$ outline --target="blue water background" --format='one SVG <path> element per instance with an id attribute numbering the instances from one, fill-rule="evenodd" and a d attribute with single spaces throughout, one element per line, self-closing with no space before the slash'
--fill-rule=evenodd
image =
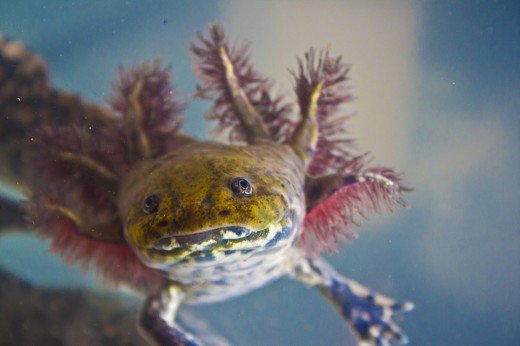
<path id="1" fill-rule="evenodd" d="M 416 189 L 407 199 L 413 207 L 394 216 L 366 223 L 358 240 L 330 259 L 339 271 L 382 293 L 415 301 L 417 308 L 400 322 L 415 345 L 520 345 L 520 256 L 519 164 L 520 144 L 520 3 L 516 1 L 436 1 L 415 3 L 411 6 L 417 23 L 410 48 L 413 52 L 412 87 L 406 99 L 411 108 L 402 137 L 395 140 L 408 144 L 406 158 L 395 160 L 408 175 L 410 182 Z M 237 17 L 238 2 L 201 2 L 127 1 L 53 2 L 0 0 L 0 33 L 22 41 L 43 56 L 49 67 L 53 84 L 60 88 L 76 91 L 88 100 L 103 102 L 110 93 L 110 85 L 120 64 L 127 66 L 158 56 L 172 68 L 176 89 L 184 96 L 191 95 L 196 84 L 187 48 L 195 33 L 212 21 L 231 22 L 229 12 Z M 200 308 L 201 314 L 234 343 L 242 345 L 341 345 L 352 341 L 350 334 L 334 311 L 318 293 L 289 280 L 280 281 L 239 299 Z M 37 283 L 55 286 L 95 286 L 92 275 L 85 276 L 76 268 L 65 268 L 58 259 L 46 254 L 46 245 L 29 236 L 13 237 L 0 238 L 0 264 Z M 188 107 L 185 131 L 204 139 L 209 127 L 203 120 L 208 103 L 197 101 Z M 256 18 L 253 26 L 259 29 L 246 38 L 252 41 L 265 39 L 275 4 L 267 2 L 253 6 L 257 12 L 243 17 Z M 307 25 L 310 34 L 315 24 L 325 29 L 333 24 L 326 15 Z M 338 11 L 360 8 L 360 3 L 337 2 Z M 376 11 L 378 3 L 370 3 L 361 22 L 372 23 L 370 7 Z M 269 53 L 273 64 L 278 63 L 275 50 Z M 240 27 L 240 18 L 233 18 L 232 27 Z M 311 3 L 303 1 L 299 6 L 303 12 Z M 330 42 L 325 34 L 321 39 L 323 47 Z M 283 15 L 298 18 L 298 10 Z M 395 88 L 391 81 L 375 81 Z M 229 32 L 234 37 L 243 37 L 242 32 Z M 392 142 L 381 142 L 380 146 L 391 146 Z"/>

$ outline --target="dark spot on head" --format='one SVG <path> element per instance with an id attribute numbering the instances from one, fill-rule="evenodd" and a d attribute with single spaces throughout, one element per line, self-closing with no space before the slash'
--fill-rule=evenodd
<path id="1" fill-rule="evenodd" d="M 224 217 L 229 215 L 230 213 L 230 211 L 228 210 L 223 210 L 221 211 L 217 214 L 221 217 Z"/>
<path id="2" fill-rule="evenodd" d="M 203 200 L 201 201 L 200 205 L 202 206 L 211 205 L 213 201 L 211 192 L 208 192 L 205 196 Z"/>
<path id="3" fill-rule="evenodd" d="M 176 228 L 177 229 L 181 229 L 185 227 L 185 223 L 184 220 L 180 219 L 179 220 L 175 219 L 174 219 L 172 221 L 172 227 Z"/>
<path id="4" fill-rule="evenodd" d="M 162 220 L 160 221 L 159 221 L 157 225 L 159 226 L 157 227 L 164 227 L 168 225 L 168 221 L 166 220 Z"/>

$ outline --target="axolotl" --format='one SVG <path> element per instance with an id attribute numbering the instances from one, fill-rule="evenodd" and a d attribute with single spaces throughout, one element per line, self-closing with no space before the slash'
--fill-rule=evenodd
<path id="1" fill-rule="evenodd" d="M 200 141 L 179 132 L 181 104 L 174 102 L 168 71 L 155 62 L 123 73 L 109 110 L 86 103 L 74 95 L 73 106 L 65 107 L 67 94 L 52 89 L 45 83 L 22 97 L 22 101 L 39 96 L 40 102 L 28 102 L 24 108 L 4 97 L 0 109 L 9 110 L 11 118 L 2 120 L 3 131 L 19 126 L 32 140 L 22 149 L 13 145 L 8 153 L 25 157 L 25 164 L 12 164 L 12 168 L 31 189 L 25 209 L 27 224 L 52 239 L 52 249 L 69 261 L 95 267 L 107 281 L 128 286 L 146 295 L 138 319 L 138 326 L 144 338 L 152 345 L 201 345 L 197 335 L 188 334 L 175 320 L 180 305 L 218 302 L 255 290 L 283 276 L 288 276 L 320 291 L 332 304 L 354 332 L 360 344 L 388 345 L 392 340 L 403 345 L 408 339 L 392 319 L 394 314 L 412 309 L 410 301 L 401 303 L 376 293 L 337 273 L 319 254 L 324 250 L 333 248 L 338 239 L 353 237 L 352 226 L 370 211 L 402 203 L 401 193 L 406 190 L 399 175 L 384 167 L 365 168 L 365 155 L 353 156 L 347 150 L 350 140 L 332 138 L 333 133 L 343 135 L 341 128 L 348 117 L 336 116 L 340 106 L 351 99 L 345 88 L 348 67 L 324 51 L 320 56 L 311 50 L 294 74 L 300 114 L 297 120 L 289 116 L 291 109 L 269 94 L 268 82 L 257 75 L 242 50 L 230 48 L 220 26 L 211 26 L 209 38 L 199 35 L 199 44 L 191 46 L 196 58 L 196 69 L 205 84 L 197 90 L 197 96 L 215 99 L 209 117 L 218 121 L 220 131 L 227 130 L 232 143 Z M 14 42 L 2 41 L 2 57 L 37 79 L 40 62 Z M 35 109 L 52 103 L 61 118 L 34 116 Z M 17 81 L 15 72 L 9 81 Z"/>

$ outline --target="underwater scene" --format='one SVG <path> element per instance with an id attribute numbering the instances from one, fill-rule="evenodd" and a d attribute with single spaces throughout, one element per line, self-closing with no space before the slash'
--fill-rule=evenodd
<path id="1" fill-rule="evenodd" d="M 19 1 L 0 0 L 0 312 L 0 345 L 520 345 L 520 3 L 516 1 L 405 1 L 383 2 L 351 1 Z"/>

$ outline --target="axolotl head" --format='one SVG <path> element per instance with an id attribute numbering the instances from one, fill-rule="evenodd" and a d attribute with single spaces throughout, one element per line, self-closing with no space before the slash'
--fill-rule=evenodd
<path id="1" fill-rule="evenodd" d="M 291 246 L 301 227 L 304 209 L 302 186 L 302 171 L 299 161 L 289 149 L 270 143 L 248 146 L 230 146 L 209 142 L 202 142 L 187 145 L 160 158 L 145 162 L 129 174 L 120 187 L 119 208 L 125 229 L 125 238 L 144 263 L 153 268 L 164 269 L 181 261 L 192 260 L 203 262 L 208 259 L 214 259 L 220 255 L 239 252 L 247 253 L 270 250 Z"/>

